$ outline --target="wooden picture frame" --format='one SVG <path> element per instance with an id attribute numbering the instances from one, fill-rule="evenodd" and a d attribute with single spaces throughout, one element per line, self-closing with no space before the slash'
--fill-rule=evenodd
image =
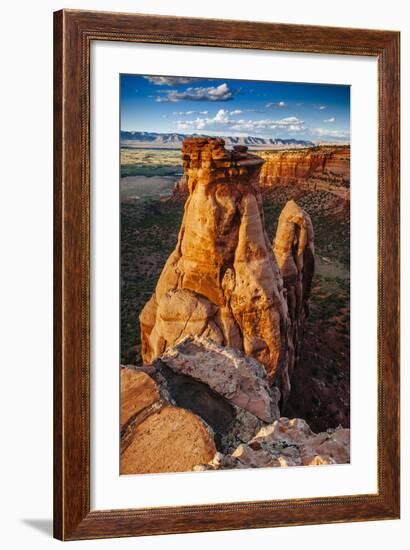
<path id="1" fill-rule="evenodd" d="M 399 409 L 399 97 L 399 48 L 400 36 L 398 32 L 249 22 L 64 10 L 54 13 L 54 367 L 54 535 L 61 540 L 70 540 L 143 535 L 390 519 L 398 518 L 400 506 Z M 140 509 L 90 510 L 90 310 L 89 287 L 90 249 L 89 236 L 90 218 L 89 197 L 90 187 L 89 112 L 90 46 L 93 40 L 156 43 L 167 44 L 369 56 L 377 58 L 379 99 L 378 220 L 378 494 L 362 495 Z"/>

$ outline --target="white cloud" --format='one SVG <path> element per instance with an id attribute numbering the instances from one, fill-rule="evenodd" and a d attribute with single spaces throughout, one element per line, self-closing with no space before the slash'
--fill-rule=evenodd
<path id="1" fill-rule="evenodd" d="M 305 130 L 304 122 L 296 117 L 292 116 L 279 119 L 262 119 L 258 120 L 248 119 L 232 119 L 231 116 L 236 111 L 230 111 L 221 108 L 214 117 L 207 117 L 203 118 L 199 117 L 191 120 L 177 120 L 178 130 L 202 130 L 206 128 L 217 131 L 223 129 L 239 131 L 256 132 L 261 132 L 271 130 L 286 130 L 290 132 L 299 132 Z"/>
<path id="2" fill-rule="evenodd" d="M 323 110 L 327 108 L 326 107 L 325 105 L 320 105 L 319 108 L 319 110 Z"/>
<path id="3" fill-rule="evenodd" d="M 238 109 L 234 109 L 236 110 L 231 110 L 230 113 L 232 115 L 237 115 L 245 113 L 265 113 L 266 111 L 259 109 L 242 109 L 244 110 Z"/>
<path id="4" fill-rule="evenodd" d="M 287 105 L 284 101 L 280 101 L 276 102 L 270 102 L 266 104 L 266 108 L 267 107 L 283 108 L 287 107 Z"/>
<path id="5" fill-rule="evenodd" d="M 328 123 L 332 123 L 336 121 L 335 117 L 330 117 L 332 118 L 324 119 L 323 122 Z"/>
<path id="6" fill-rule="evenodd" d="M 324 128 L 318 127 L 320 128 L 312 128 L 312 133 L 322 138 L 329 139 L 342 140 L 346 141 L 350 139 L 350 134 L 349 130 L 334 129 Z"/>
<path id="7" fill-rule="evenodd" d="M 183 116 L 202 115 L 207 115 L 208 113 L 208 111 L 194 111 L 190 110 L 192 111 L 179 111 L 173 112 L 173 115 L 179 116 Z"/>
<path id="8" fill-rule="evenodd" d="M 156 97 L 156 102 L 178 102 L 183 100 L 200 101 L 226 101 L 233 98 L 233 92 L 225 82 L 215 87 L 190 87 L 183 91 L 171 90 L 164 91 L 165 95 Z"/>
<path id="9" fill-rule="evenodd" d="M 184 77 L 162 76 L 144 76 L 143 78 L 156 85 L 163 86 L 165 85 L 170 86 L 174 86 L 180 84 L 188 84 L 192 82 L 197 80 L 196 78 Z"/>

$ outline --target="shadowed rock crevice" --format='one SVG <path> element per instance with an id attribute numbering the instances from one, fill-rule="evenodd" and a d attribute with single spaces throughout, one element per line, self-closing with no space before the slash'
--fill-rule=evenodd
<path id="1" fill-rule="evenodd" d="M 161 374 L 165 379 L 168 392 L 177 406 L 190 410 L 199 416 L 213 429 L 217 448 L 221 448 L 220 436 L 228 432 L 230 426 L 235 417 L 235 411 L 232 405 L 203 383 L 194 379 L 187 375 L 173 372 L 165 363 L 161 362 L 159 369 Z"/>

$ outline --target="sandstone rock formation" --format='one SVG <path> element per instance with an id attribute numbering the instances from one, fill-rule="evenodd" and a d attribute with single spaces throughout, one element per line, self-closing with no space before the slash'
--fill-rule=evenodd
<path id="1" fill-rule="evenodd" d="M 279 418 L 278 404 L 279 390 L 269 388 L 264 367 L 254 359 L 229 348 L 224 348 L 202 337 L 185 339 L 146 367 L 121 369 L 122 422 L 121 439 L 121 474 L 151 473 L 217 469 L 309 465 L 344 463 L 349 462 L 349 430 L 338 429 L 315 435 L 304 420 Z"/>
<path id="2" fill-rule="evenodd" d="M 228 453 L 251 438 L 262 428 L 279 417 L 278 403 L 280 395 L 278 389 L 269 387 L 264 367 L 254 359 L 230 348 L 224 348 L 202 337 L 186 338 L 174 348 L 169 349 L 151 364 L 140 368 L 122 368 L 121 373 L 121 473 L 140 473 L 191 470 L 195 464 L 211 461 L 217 451 Z"/>
<path id="3" fill-rule="evenodd" d="M 312 223 L 309 214 L 298 206 L 294 201 L 290 200 L 286 204 L 280 215 L 276 234 L 273 245 L 274 254 L 280 270 L 287 293 L 286 294 L 291 327 L 294 356 L 294 361 L 289 362 L 288 374 L 291 378 L 294 366 L 299 363 L 304 324 L 309 310 L 308 303 L 314 271 L 314 235 Z"/>
<path id="4" fill-rule="evenodd" d="M 265 422 L 271 422 L 279 416 L 277 404 L 279 396 L 276 388 L 269 387 L 265 370 L 263 366 L 255 360 L 231 348 L 224 348 L 213 342 L 202 337 L 186 338 L 174 348 L 168 349 L 160 358 L 161 362 L 166 364 L 174 373 L 184 374 L 209 386 L 211 390 L 222 396 L 230 403 L 235 406 L 248 411 Z"/>
<path id="5" fill-rule="evenodd" d="M 160 396 L 155 382 L 147 375 L 143 372 L 137 372 L 134 370 L 121 368 L 121 402 L 120 421 L 122 426 L 126 425 L 136 415 L 159 400 Z"/>
<path id="6" fill-rule="evenodd" d="M 264 152 L 259 155 L 265 160 L 260 175 L 260 184 L 262 189 L 280 185 L 288 185 L 296 182 L 304 189 L 313 191 L 317 190 L 330 192 L 344 199 L 349 201 L 350 193 L 350 146 L 318 146 L 313 148 L 295 150 Z"/>
<path id="7" fill-rule="evenodd" d="M 259 188 L 259 172 L 263 162 L 260 158 L 247 152 L 246 147 L 237 147 L 232 151 L 226 151 L 222 138 L 192 138 L 184 142 L 182 151 L 185 174 L 189 191 L 177 245 L 165 264 L 154 293 L 141 312 L 140 319 L 143 362 L 148 363 L 181 340 L 184 336 L 199 335 L 209 338 L 221 345 L 244 351 L 246 355 L 252 356 L 264 365 L 270 383 L 277 382 L 285 397 L 289 390 L 288 367 L 293 358 L 291 330 L 285 293 L 281 276 L 264 228 L 264 219 Z"/>

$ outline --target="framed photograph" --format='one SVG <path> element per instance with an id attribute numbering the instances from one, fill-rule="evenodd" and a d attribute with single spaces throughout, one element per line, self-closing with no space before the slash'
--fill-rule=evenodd
<path id="1" fill-rule="evenodd" d="M 54 537 L 70 540 L 399 518 L 399 474 L 399 32 L 64 10 L 54 13 L 54 512 Z"/>

